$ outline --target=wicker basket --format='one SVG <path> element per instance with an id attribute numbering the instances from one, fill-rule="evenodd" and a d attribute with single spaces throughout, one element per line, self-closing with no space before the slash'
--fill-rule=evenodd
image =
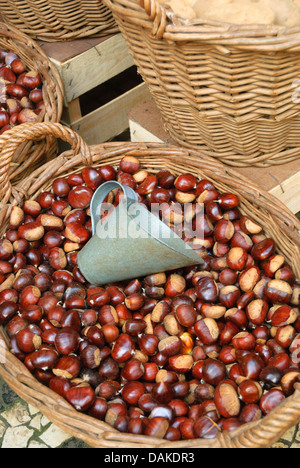
<path id="1" fill-rule="evenodd" d="M 42 77 L 43 83 L 43 96 L 45 104 L 45 109 L 39 116 L 39 121 L 51 122 L 55 123 L 60 121 L 62 113 L 64 100 L 64 94 L 63 83 L 57 70 L 39 46 L 30 38 L 13 27 L 0 22 L 0 47 L 18 54 L 28 69 L 33 70 L 38 70 Z M 43 164 L 57 155 L 57 141 L 50 137 L 38 143 L 29 142 L 19 148 L 19 150 L 15 153 L 10 170 L 10 180 L 14 184 L 33 170 L 36 165 L 41 163 Z M 0 159 L 2 146 L 7 140 L 5 132 L 0 139 Z M 2 202 L 9 198 L 10 194 L 6 193 Z M 0 174 L 0 183 L 3 176 L 3 174 Z"/>
<path id="2" fill-rule="evenodd" d="M 198 20 L 183 20 L 175 16 L 159 4 L 158 0 L 104 0 L 105 4 L 110 8 L 128 45 L 140 73 L 147 84 L 154 99 L 161 112 L 168 133 L 179 145 L 202 151 L 211 156 L 219 159 L 226 164 L 236 166 L 264 166 L 287 163 L 300 157 L 300 106 L 298 97 L 300 70 L 300 28 L 287 30 L 278 26 L 239 26 L 216 22 L 205 23 Z"/>
<path id="3" fill-rule="evenodd" d="M 48 42 L 71 40 L 90 37 L 99 37 L 118 32 L 118 28 L 109 9 L 103 4 L 101 0 L 35 0 L 0 0 L 0 13 L 7 22 L 14 25 L 27 34 L 36 39 Z"/>
<path id="4" fill-rule="evenodd" d="M 279 201 L 249 180 L 230 168 L 226 168 L 223 164 L 202 154 L 177 147 L 167 147 L 161 144 L 110 143 L 89 147 L 71 130 L 60 125 L 43 123 L 34 126 L 24 125 L 10 132 L 10 143 L 3 150 L 0 165 L 0 172 L 7 170 L 16 150 L 25 141 L 29 141 L 50 135 L 68 142 L 72 145 L 73 150 L 66 152 L 53 161 L 36 170 L 11 197 L 8 204 L 0 210 L 1 236 L 5 232 L 12 205 L 20 204 L 25 198 L 36 199 L 40 192 L 49 189 L 54 179 L 72 173 L 80 172 L 84 166 L 92 164 L 98 167 L 105 164 L 118 165 L 123 156 L 130 154 L 139 158 L 146 169 L 155 173 L 162 169 L 168 169 L 175 174 L 185 173 L 187 169 L 196 176 L 208 178 L 214 182 L 219 191 L 232 191 L 240 197 L 242 213 L 249 215 L 263 226 L 267 234 L 277 240 L 278 251 L 282 252 L 293 267 L 296 275 L 300 277 L 300 223 L 292 213 Z M 75 437 L 80 438 L 92 447 L 105 448 L 123 447 L 150 448 L 156 447 L 177 449 L 182 448 L 223 447 L 234 448 L 271 447 L 290 427 L 300 422 L 300 384 L 298 384 L 295 393 L 263 419 L 254 423 L 245 425 L 233 432 L 221 432 L 215 440 L 188 440 L 173 442 L 141 436 L 120 433 L 104 423 L 76 411 L 63 399 L 36 380 L 27 369 L 8 349 L 5 349 L 4 363 L 0 364 L 0 375 L 20 397 L 37 408 L 55 424 Z M 0 336 L 8 343 L 3 327 L 0 331 Z"/>

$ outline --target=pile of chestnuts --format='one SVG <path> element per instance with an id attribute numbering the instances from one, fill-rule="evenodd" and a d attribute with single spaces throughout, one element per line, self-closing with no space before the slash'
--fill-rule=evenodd
<path id="1" fill-rule="evenodd" d="M 231 431 L 246 423 L 261 419 L 294 392 L 294 385 L 299 379 L 300 321 L 299 314 L 300 286 L 284 256 L 277 252 L 275 241 L 266 236 L 257 222 L 241 213 L 238 196 L 230 193 L 220 193 L 210 180 L 200 180 L 190 173 L 176 177 L 166 169 L 154 174 L 142 168 L 138 158 L 125 156 L 117 169 L 109 165 L 98 168 L 86 167 L 82 171 L 54 180 L 51 190 L 42 193 L 34 200 L 26 200 L 23 207 L 13 206 L 8 229 L 0 244 L 0 324 L 4 326 L 10 341 L 10 352 L 19 358 L 38 380 L 63 397 L 77 410 L 103 421 L 121 432 L 151 436 L 172 441 L 199 438 L 215 438 L 220 431 Z M 176 203 L 192 203 L 195 210 L 198 204 L 204 204 L 204 213 L 198 218 L 204 234 L 204 238 L 189 238 L 189 233 L 183 233 L 183 237 L 203 259 L 205 263 L 175 271 L 164 272 L 101 287 L 87 283 L 77 265 L 77 254 L 92 235 L 90 212 L 90 203 L 94 192 L 103 182 L 116 180 L 135 189 L 142 203 L 149 207 L 151 203 L 164 203 L 171 208 Z M 114 190 L 107 199 L 115 207 L 123 196 L 122 190 Z M 175 229 L 176 219 L 174 214 L 170 227 Z"/>
<path id="2" fill-rule="evenodd" d="M 37 122 L 38 116 L 44 108 L 44 104 L 42 86 L 42 79 L 40 74 L 35 70 L 28 70 L 25 65 L 17 54 L 1 49 L 0 52 L 0 135 L 15 126 L 28 122 Z"/>

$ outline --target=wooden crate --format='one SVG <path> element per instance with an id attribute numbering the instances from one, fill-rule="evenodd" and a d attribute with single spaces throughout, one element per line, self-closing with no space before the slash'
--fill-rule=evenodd
<path id="1" fill-rule="evenodd" d="M 128 111 L 139 103 L 150 98 L 150 94 L 147 87 L 138 74 L 124 39 L 120 33 L 103 38 L 77 40 L 72 42 L 52 43 L 40 43 L 42 47 L 59 71 L 65 87 L 65 108 L 63 118 L 63 123 L 69 126 L 81 135 L 89 145 L 97 144 L 110 140 L 129 128 Z M 124 88 L 124 83 L 129 85 Z M 113 85 L 113 93 L 110 91 Z"/>
<path id="2" fill-rule="evenodd" d="M 244 168 L 235 168 L 240 172 L 259 184 L 266 190 L 281 200 L 295 214 L 300 212 L 300 159 L 288 164 L 277 166 L 273 166 L 266 168 L 254 168 L 250 167 Z M 131 141 L 138 142 L 163 142 L 177 145 L 165 131 L 160 112 L 153 100 L 148 101 L 141 103 L 132 109 L 129 113 L 129 124 Z"/>

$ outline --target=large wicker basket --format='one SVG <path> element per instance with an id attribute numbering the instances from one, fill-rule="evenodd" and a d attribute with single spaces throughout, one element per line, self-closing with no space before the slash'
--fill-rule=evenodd
<path id="1" fill-rule="evenodd" d="M 182 20 L 171 13 L 156 0 L 104 0 L 105 4 L 111 9 L 122 33 L 127 41 L 134 60 L 161 112 L 167 130 L 171 137 L 182 146 L 202 151 L 211 156 L 218 158 L 224 163 L 235 166 L 265 166 L 284 163 L 300 158 L 300 106 L 298 97 L 300 69 L 300 28 L 287 29 L 277 26 L 239 26 L 216 22 L 205 23 L 199 20 Z"/>
<path id="2" fill-rule="evenodd" d="M 43 97 L 45 104 L 45 109 L 39 116 L 38 120 L 46 122 L 60 122 L 63 108 L 64 98 L 64 90 L 62 81 L 56 68 L 35 41 L 15 28 L 0 22 L 0 48 L 14 52 L 19 55 L 26 66 L 30 70 L 38 70 L 42 77 L 43 85 Z M 33 170 L 37 164 L 43 164 L 57 155 L 57 141 L 50 137 L 41 140 L 39 143 L 31 141 L 21 146 L 14 156 L 12 162 L 10 170 L 10 179 L 13 185 Z M 0 137 L 0 153 L 3 145 L 7 140 L 7 137 L 5 133 Z M 9 197 L 11 193 L 4 193 L 3 204 Z M 1 173 L 0 180 L 3 176 Z"/>
<path id="3" fill-rule="evenodd" d="M 10 141 L 2 151 L 0 166 L 0 172 L 6 171 L 20 144 L 50 135 L 70 143 L 73 149 L 63 154 L 53 161 L 39 168 L 17 188 L 7 204 L 0 210 L 1 236 L 5 232 L 12 206 L 23 202 L 25 198 L 36 199 L 40 192 L 50 188 L 53 179 L 81 171 L 84 166 L 92 164 L 96 167 L 106 164 L 118 165 L 124 155 L 133 155 L 139 158 L 143 166 L 150 171 L 156 172 L 167 168 L 175 174 L 185 173 L 187 169 L 196 176 L 211 179 L 220 191 L 232 191 L 240 196 L 242 213 L 249 215 L 263 226 L 266 233 L 277 241 L 278 250 L 284 254 L 294 269 L 295 275 L 300 276 L 300 221 L 279 201 L 252 182 L 235 171 L 226 167 L 221 163 L 200 153 L 176 147 L 167 147 L 161 144 L 110 143 L 89 147 L 71 130 L 60 125 L 42 123 L 32 127 L 26 124 L 10 132 Z M 300 384 L 296 384 L 295 393 L 263 419 L 254 423 L 248 424 L 230 433 L 220 432 L 216 439 L 173 442 L 141 436 L 120 433 L 104 423 L 76 411 L 63 399 L 36 380 L 22 363 L 5 348 L 0 366 L 0 375 L 20 397 L 36 407 L 54 423 L 75 437 L 80 438 L 92 447 L 153 448 L 198 448 L 206 447 L 247 448 L 269 447 L 277 441 L 289 428 L 300 421 Z M 0 331 L 0 338 L 9 343 L 3 327 Z"/>
<path id="4" fill-rule="evenodd" d="M 109 9 L 103 4 L 101 0 L 65 0 L 61 1 L 53 0 L 0 0 L 0 13 L 7 22 L 16 26 L 22 31 L 35 39 L 50 42 L 71 40 L 90 37 L 99 37 L 118 32 L 118 28 Z"/>

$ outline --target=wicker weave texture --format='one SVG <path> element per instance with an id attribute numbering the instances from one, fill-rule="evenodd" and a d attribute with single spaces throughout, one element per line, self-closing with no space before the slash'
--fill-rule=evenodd
<path id="1" fill-rule="evenodd" d="M 132 155 L 139 158 L 143 167 L 151 172 L 156 173 L 162 169 L 169 169 L 175 176 L 188 171 L 196 176 L 213 181 L 219 191 L 226 192 L 231 191 L 239 195 L 242 213 L 249 216 L 262 225 L 267 235 L 276 239 L 278 251 L 285 255 L 298 278 L 300 274 L 300 222 L 283 204 L 240 173 L 201 153 L 177 147 L 167 147 L 163 144 L 109 143 L 92 147 L 88 147 L 80 137 L 71 130 L 58 124 L 43 123 L 32 126 L 26 124 L 11 131 L 9 137 L 9 144 L 3 145 L 0 163 L 0 174 L 5 173 L 17 149 L 26 142 L 42 138 L 47 135 L 64 140 L 71 144 L 72 150 L 66 152 L 59 157 L 34 171 L 20 186 L 15 188 L 8 202 L 0 211 L 1 236 L 5 233 L 12 206 L 22 204 L 25 199 L 36 199 L 41 192 L 50 189 L 55 178 L 81 172 L 86 165 L 100 166 L 110 164 L 117 167 L 124 155 Z M 298 383 L 295 393 L 263 419 L 254 423 L 247 424 L 230 433 L 222 432 L 214 440 L 194 440 L 173 442 L 141 436 L 120 433 L 104 423 L 77 412 L 64 400 L 36 380 L 22 363 L 6 348 L 4 355 L 4 363 L 0 365 L 0 375 L 18 395 L 37 408 L 54 423 L 74 436 L 83 440 L 92 447 L 153 448 L 205 448 L 209 447 L 244 448 L 271 447 L 291 427 L 300 421 L 300 388 Z M 12 287 L 13 275 L 6 282 L 5 288 Z M 4 341 L 9 343 L 3 327 L 0 334 Z"/>
<path id="2" fill-rule="evenodd" d="M 108 8 L 103 4 L 101 0 L 38 0 L 0 0 L 0 12 L 6 21 L 14 25 L 27 34 L 36 39 L 49 42 L 71 40 L 89 37 L 99 37 L 118 32 L 117 26 Z"/>
<path id="3" fill-rule="evenodd" d="M 167 13 L 156 0 L 140 1 L 140 7 L 137 0 L 103 0 L 112 11 L 122 33 L 127 41 L 135 62 L 161 112 L 167 131 L 176 142 L 191 149 L 199 149 L 229 165 L 240 166 L 265 166 L 290 162 L 300 157 L 300 106 L 297 94 L 297 81 L 300 76 L 300 29 L 285 31 L 280 27 L 242 27 L 218 24 L 205 24 L 192 20 L 184 23 Z"/>
<path id="4" fill-rule="evenodd" d="M 62 113 L 64 100 L 64 90 L 61 78 L 56 68 L 35 41 L 12 26 L 0 22 L 0 48 L 14 52 L 18 55 L 26 66 L 28 70 L 38 70 L 42 78 L 43 84 L 43 97 L 45 104 L 45 110 L 39 115 L 39 121 L 50 122 L 56 123 L 60 121 Z M 11 184 L 13 185 L 32 172 L 38 164 L 43 164 L 57 155 L 57 141 L 50 136 L 38 143 L 31 141 L 18 148 L 11 162 L 11 166 L 9 176 Z M 8 185 L 1 185 L 2 199 L 4 203 L 9 197 L 11 193 L 7 191 Z M 5 133 L 1 137 L 0 148 L 0 152 L 2 147 L 2 142 L 7 141 L 7 137 Z M 3 178 L 3 173 L 0 178 Z"/>

